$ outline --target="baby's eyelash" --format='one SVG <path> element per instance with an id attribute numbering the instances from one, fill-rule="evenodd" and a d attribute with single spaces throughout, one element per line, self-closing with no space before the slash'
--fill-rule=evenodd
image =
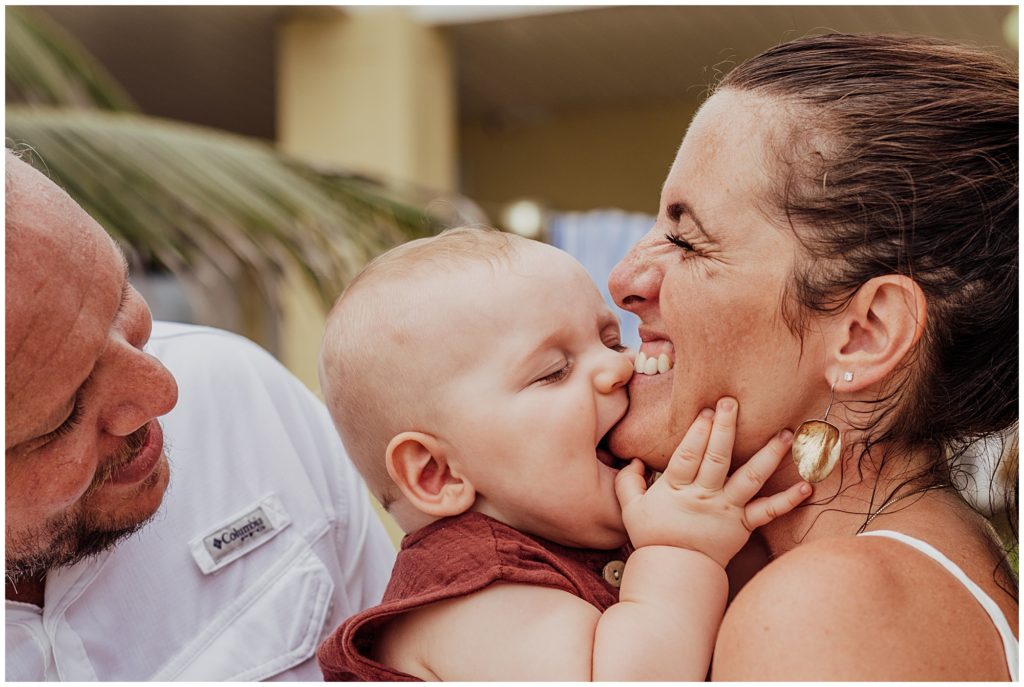
<path id="1" fill-rule="evenodd" d="M 559 381 L 567 377 L 571 370 L 572 364 L 568 363 L 558 370 L 537 380 L 537 382 L 548 384 Z"/>
<path id="2" fill-rule="evenodd" d="M 626 346 L 623 345 L 619 336 L 615 336 L 614 338 L 610 337 L 604 342 L 605 347 L 609 349 L 613 350 L 617 352 L 622 352 L 626 350 Z"/>
<path id="3" fill-rule="evenodd" d="M 686 251 L 691 252 L 695 250 L 692 244 L 677 235 L 666 233 L 665 238 L 668 242 Z"/>

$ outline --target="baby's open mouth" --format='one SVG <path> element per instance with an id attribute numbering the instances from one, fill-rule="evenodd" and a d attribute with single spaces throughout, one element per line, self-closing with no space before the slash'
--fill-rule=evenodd
<path id="1" fill-rule="evenodd" d="M 648 342 L 643 344 L 635 359 L 634 368 L 635 373 L 651 376 L 665 373 L 673 369 L 674 363 L 674 350 L 670 341 L 663 341 Z"/>
<path id="2" fill-rule="evenodd" d="M 615 456 L 608 448 L 608 434 L 606 434 L 597 445 L 596 450 L 597 457 L 600 462 L 614 469 L 618 470 L 626 466 L 629 462 Z"/>

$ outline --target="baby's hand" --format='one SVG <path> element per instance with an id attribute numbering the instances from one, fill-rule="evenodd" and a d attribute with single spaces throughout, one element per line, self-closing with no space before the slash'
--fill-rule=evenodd
<path id="1" fill-rule="evenodd" d="M 800 482 L 777 494 L 753 499 L 788 451 L 792 442 L 792 433 L 784 429 L 726 481 L 731 461 L 738 407 L 734 399 L 719 400 L 717 412 L 706 408 L 692 424 L 659 479 L 646 489 L 643 465 L 638 459 L 619 472 L 615 484 L 626 529 L 634 546 L 663 545 L 689 549 L 704 553 L 724 567 L 746 542 L 753 530 L 790 511 L 812 492 L 809 484 Z"/>

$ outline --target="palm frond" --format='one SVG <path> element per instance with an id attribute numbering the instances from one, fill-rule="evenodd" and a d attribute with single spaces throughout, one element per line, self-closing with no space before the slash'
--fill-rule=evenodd
<path id="1" fill-rule="evenodd" d="M 438 228 L 430 216 L 390 196 L 384 188 L 367 181 L 338 174 L 325 175 L 259 141 L 211 129 L 129 113 L 25 107 L 7 107 L 7 143 L 31 147 L 37 164 L 115 237 L 144 258 L 191 277 L 214 269 L 235 283 L 244 271 L 273 299 L 278 277 L 290 259 L 306 273 L 324 302 L 329 303 L 362 265 L 381 251 L 408 238 L 435 232 Z"/>
<path id="2" fill-rule="evenodd" d="M 39 11 L 26 7 L 5 7 L 5 65 L 6 99 L 8 103 L 61 106 L 127 111 L 137 110 L 133 100 L 100 63 L 96 60 L 59 26 Z"/>

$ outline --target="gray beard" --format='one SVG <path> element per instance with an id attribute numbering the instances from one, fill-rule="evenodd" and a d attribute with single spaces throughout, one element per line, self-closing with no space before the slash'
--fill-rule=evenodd
<path id="1" fill-rule="evenodd" d="M 43 579 L 50 570 L 71 566 L 110 548 L 141 529 L 156 513 L 137 522 L 127 519 L 123 522 L 106 523 L 102 528 L 93 521 L 87 508 L 90 496 L 107 482 L 115 471 L 132 460 L 145 443 L 147 432 L 145 427 L 126 438 L 123 444 L 98 472 L 89 488 L 80 500 L 77 508 L 56 516 L 39 528 L 28 530 L 16 544 L 8 539 L 5 552 L 5 574 L 8 582 L 16 585 L 21 581 L 34 578 Z M 155 471 L 140 486 L 140 491 L 150 488 L 161 476 Z"/>
<path id="2" fill-rule="evenodd" d="M 14 547 L 8 546 L 5 559 L 5 573 L 8 581 L 14 584 L 26 579 L 45 577 L 48 571 L 63 567 L 68 567 L 106 550 L 139 530 L 149 519 L 113 529 L 100 530 L 92 528 L 85 517 L 67 514 L 46 526 L 45 531 L 50 533 L 49 544 L 39 545 L 46 537 L 39 531 L 30 531 L 23 546 Z"/>

